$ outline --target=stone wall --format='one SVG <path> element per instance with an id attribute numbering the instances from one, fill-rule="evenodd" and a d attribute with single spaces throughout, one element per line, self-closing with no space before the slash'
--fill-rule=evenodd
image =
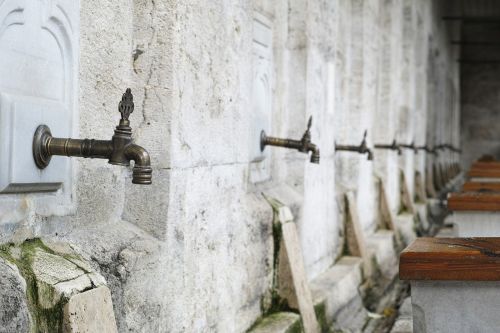
<path id="1" fill-rule="evenodd" d="M 109 139 L 118 119 L 117 104 L 126 86 L 133 88 L 136 110 L 130 118 L 137 142 L 152 153 L 153 185 L 148 187 L 131 185 L 131 169 L 108 165 L 104 160 L 75 159 L 71 210 L 45 211 L 36 205 L 36 194 L 13 201 L 11 196 L 0 197 L 0 240 L 5 243 L 40 237 L 73 243 L 106 279 L 111 290 L 119 332 L 245 332 L 261 315 L 261 301 L 270 291 L 273 268 L 272 210 L 261 195 L 262 191 L 290 206 L 297 220 L 308 278 L 313 279 L 335 263 L 344 248 L 344 220 L 343 193 L 355 189 L 363 231 L 370 236 L 378 225 L 377 177 L 385 180 L 392 212 L 400 211 L 399 168 L 404 169 L 412 192 L 414 170 L 424 173 L 432 161 L 407 150 L 401 155 L 376 149 L 373 163 L 360 155 L 334 151 L 334 143 L 359 144 L 366 129 L 370 146 L 374 143 L 389 143 L 395 138 L 401 142 L 433 145 L 458 134 L 458 124 L 449 121 L 459 108 L 444 96 L 459 91 L 456 59 L 438 5 L 432 0 L 327 0 L 157 1 L 153 0 L 111 1 L 81 0 L 79 135 L 83 137 Z M 252 170 L 258 166 L 249 155 L 256 138 L 252 137 L 253 24 L 256 13 L 268 18 L 272 27 L 272 114 L 270 135 L 300 139 L 309 116 L 313 115 L 312 140 L 321 147 L 321 165 L 309 164 L 306 156 L 295 151 L 268 148 L 268 172 L 262 181 L 253 181 Z"/>

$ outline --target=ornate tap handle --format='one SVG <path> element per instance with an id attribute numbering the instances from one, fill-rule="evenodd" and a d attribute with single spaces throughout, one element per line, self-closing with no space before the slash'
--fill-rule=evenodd
<path id="1" fill-rule="evenodd" d="M 311 118 L 309 118 L 306 131 L 305 131 L 301 140 L 303 143 L 304 147 L 304 151 L 307 151 L 306 147 L 309 142 L 310 144 L 311 138 L 311 134 L 310 130 L 312 125 L 312 116 L 309 117 Z"/>
<path id="2" fill-rule="evenodd" d="M 129 120 L 129 116 L 133 113 L 134 109 L 133 94 L 132 96 L 131 89 L 127 88 L 125 93 L 123 95 L 118 107 L 119 111 L 120 112 L 122 117 L 121 119 L 127 121 Z"/>

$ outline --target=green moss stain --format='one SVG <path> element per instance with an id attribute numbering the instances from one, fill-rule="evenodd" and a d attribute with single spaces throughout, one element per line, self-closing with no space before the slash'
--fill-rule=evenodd
<path id="1" fill-rule="evenodd" d="M 303 327 L 302 322 L 301 320 L 297 320 L 296 322 L 287 329 L 285 333 L 303 333 L 304 331 Z"/>
<path id="2" fill-rule="evenodd" d="M 47 309 L 40 307 L 40 296 L 49 298 L 53 297 L 52 291 L 50 287 L 42 285 L 37 281 L 32 268 L 33 260 L 36 251 L 41 250 L 51 254 L 57 254 L 49 248 L 39 239 L 27 240 L 19 246 L 21 255 L 19 259 L 14 258 L 11 254 L 11 250 L 15 244 L 8 244 L 0 245 L 0 256 L 17 266 L 26 283 L 27 289 L 26 293 L 28 305 L 32 320 L 31 333 L 62 333 L 63 311 L 64 304 L 68 301 L 64 299 L 59 300 L 53 307 Z"/>
<path id="3" fill-rule="evenodd" d="M 287 325 L 285 333 L 303 333 L 304 331 L 302 322 L 299 316 L 295 319 L 290 318 L 287 322 L 283 322 L 284 318 L 288 316 L 289 314 L 285 312 L 276 313 L 260 318 L 245 332 L 249 333 L 257 329 L 261 330 L 265 330 L 274 327 L 277 323 L 279 327 L 285 323 Z"/>
<path id="4" fill-rule="evenodd" d="M 281 224 L 277 219 L 278 215 L 276 210 L 274 214 L 273 229 L 273 241 L 274 245 L 273 262 L 273 276 L 271 294 L 271 303 L 265 314 L 270 314 L 282 311 L 289 311 L 291 310 L 286 299 L 282 298 L 279 294 L 279 265 L 280 261 L 279 259 L 281 247 L 282 235 L 282 231 Z"/>
<path id="5" fill-rule="evenodd" d="M 14 246 L 11 244 L 0 244 L 0 258 L 2 258 L 7 261 L 13 264 L 15 264 L 14 259 L 11 254 L 10 250 L 11 246 Z"/>
<path id="6" fill-rule="evenodd" d="M 283 311 L 293 312 L 297 313 L 297 311 L 290 308 L 288 301 L 279 295 L 279 272 L 280 256 L 282 237 L 282 227 L 279 218 L 279 209 L 284 206 L 282 203 L 275 199 L 267 196 L 263 194 L 264 197 L 272 207 L 273 211 L 272 231 L 273 237 L 273 263 L 272 284 L 270 292 L 271 296 L 271 300 L 266 305 L 263 299 L 262 304 L 262 311 L 264 316 Z"/>
<path id="7" fill-rule="evenodd" d="M 325 302 L 322 302 L 314 306 L 315 313 L 319 324 L 320 326 L 321 332 L 328 332 L 328 325 L 326 317 L 326 306 Z"/>

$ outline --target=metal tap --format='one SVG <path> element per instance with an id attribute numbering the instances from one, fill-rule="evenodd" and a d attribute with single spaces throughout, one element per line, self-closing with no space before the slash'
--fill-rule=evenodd
<path id="1" fill-rule="evenodd" d="M 335 150 L 338 151 L 347 151 L 356 152 L 362 154 L 367 154 L 367 159 L 370 161 L 374 160 L 373 159 L 373 154 L 372 150 L 368 147 L 366 141 L 367 131 L 365 130 L 362 142 L 359 146 L 349 145 L 337 145 L 335 142 Z"/>
<path id="2" fill-rule="evenodd" d="M 447 149 L 453 152 L 460 153 L 463 151 L 459 148 L 457 148 L 450 144 L 443 144 L 439 146 L 443 149 Z"/>
<path id="3" fill-rule="evenodd" d="M 416 153 L 417 153 L 417 147 L 416 147 L 414 142 L 410 143 L 412 144 L 400 144 L 400 147 L 407 149 L 411 149 L 412 150 Z"/>
<path id="4" fill-rule="evenodd" d="M 375 144 L 374 147 L 376 149 L 386 149 L 393 150 L 397 151 L 398 155 L 400 155 L 402 154 L 402 150 L 400 146 L 400 144 L 399 146 L 394 138 L 393 143 L 389 145 L 385 144 Z"/>
<path id="5" fill-rule="evenodd" d="M 307 128 L 301 139 L 302 140 L 297 140 L 287 139 L 272 137 L 266 135 L 265 131 L 261 131 L 261 144 L 260 142 L 261 151 L 265 151 L 264 150 L 266 146 L 273 146 L 294 149 L 298 150 L 300 152 L 308 154 L 310 152 L 312 152 L 310 160 L 311 163 L 319 164 L 320 160 L 320 150 L 316 145 L 311 142 L 311 135 L 310 131 L 312 124 L 312 115 L 308 122 Z"/>
<path id="6" fill-rule="evenodd" d="M 434 146 L 434 148 L 432 148 L 428 145 L 423 145 L 425 146 L 417 146 L 416 148 L 417 152 L 418 150 L 422 150 L 428 153 L 435 155 L 437 155 L 437 150 Z"/>
<path id="7" fill-rule="evenodd" d="M 132 183 L 137 184 L 148 185 L 152 183 L 152 171 L 149 153 L 143 148 L 133 143 L 132 136 L 132 130 L 130 126 L 129 117 L 134 109 L 133 96 L 130 89 L 127 89 L 119 103 L 118 109 L 121 114 L 121 120 L 115 130 L 111 140 L 78 139 L 62 138 L 53 138 L 48 126 L 44 125 L 40 125 L 35 132 L 33 142 L 33 155 L 35 162 L 39 169 L 45 169 L 49 164 L 52 156 L 56 155 L 59 156 L 93 158 L 108 159 L 108 163 L 115 165 L 129 166 L 132 159 L 134 163 Z"/>

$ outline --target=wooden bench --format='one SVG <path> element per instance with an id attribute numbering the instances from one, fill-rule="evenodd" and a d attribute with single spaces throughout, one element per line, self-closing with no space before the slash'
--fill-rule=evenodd
<path id="1" fill-rule="evenodd" d="M 474 167 L 469 170 L 468 175 L 471 181 L 476 182 L 500 182 L 500 168 L 474 168 Z"/>
<path id="2" fill-rule="evenodd" d="M 462 191 L 467 192 L 475 192 L 473 191 L 482 192 L 500 192 L 500 183 L 477 182 L 469 182 L 471 181 L 464 183 L 463 188 L 462 186 Z"/>
<path id="3" fill-rule="evenodd" d="M 497 161 L 493 162 L 485 162 L 477 161 L 472 164 L 471 169 L 500 169 L 500 162 Z"/>
<path id="4" fill-rule="evenodd" d="M 449 332 L 459 333 L 482 332 L 498 332 L 500 327 L 500 317 L 497 312 L 500 305 L 500 238 L 418 238 L 400 254 L 400 279 L 411 281 L 411 296 L 412 300 L 414 333 Z"/>
<path id="5" fill-rule="evenodd" d="M 500 237 L 500 192 L 461 192 L 459 193 L 451 193 L 448 198 L 448 209 L 453 212 L 453 221 L 455 225 L 455 236 L 462 237 Z"/>

